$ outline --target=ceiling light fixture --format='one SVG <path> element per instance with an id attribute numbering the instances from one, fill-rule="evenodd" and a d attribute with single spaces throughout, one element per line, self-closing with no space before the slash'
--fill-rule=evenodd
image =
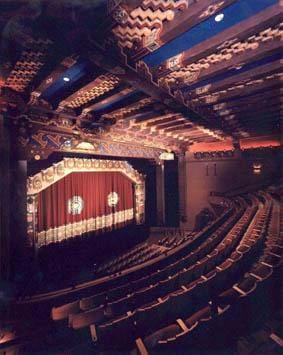
<path id="1" fill-rule="evenodd" d="M 70 80 L 70 78 L 68 77 L 63 77 L 63 79 L 65 82 L 69 82 Z"/>
<path id="2" fill-rule="evenodd" d="M 216 23 L 217 22 L 221 22 L 224 18 L 224 14 L 222 13 L 218 14 L 217 14 L 214 19 Z"/>

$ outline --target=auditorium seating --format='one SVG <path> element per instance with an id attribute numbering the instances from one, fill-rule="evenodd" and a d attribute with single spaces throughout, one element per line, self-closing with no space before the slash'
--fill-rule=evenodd
<path id="1" fill-rule="evenodd" d="M 165 296 L 169 295 L 169 300 L 164 304 L 164 301 L 159 307 L 159 311 L 158 324 L 160 323 L 161 313 L 165 316 L 167 323 L 170 318 L 171 314 L 171 319 L 180 315 L 175 311 L 179 309 L 182 310 L 187 309 L 196 310 L 197 307 L 202 305 L 205 301 L 207 293 L 209 293 L 208 288 L 212 287 L 212 283 L 213 275 L 210 275 L 207 279 L 204 275 L 206 266 L 208 271 L 210 271 L 208 266 L 210 261 L 208 257 L 206 257 L 194 266 L 190 273 L 187 273 L 189 277 L 188 279 L 181 279 L 182 286 L 186 289 L 182 292 L 186 294 L 186 302 L 184 305 L 182 302 L 180 307 L 178 307 L 178 303 L 179 299 L 181 300 L 183 295 L 179 295 L 174 298 L 174 303 L 171 303 L 171 307 L 168 307 L 167 312 L 162 312 L 162 307 L 166 307 L 165 304 L 169 302 L 170 304 L 170 293 L 173 290 L 167 289 L 167 293 Z M 231 243 L 231 238 L 225 237 L 226 247 L 222 251 L 222 255 L 224 258 L 227 252 L 226 250 L 233 247 L 233 243 Z M 101 326 L 98 326 L 98 341 L 102 336 L 99 337 L 100 331 Z M 151 326 L 154 324 L 154 318 L 151 322 Z M 144 323 L 144 327 L 141 327 L 141 329 L 146 328 Z M 225 270 L 225 266 L 221 270 L 221 271 Z M 243 217 L 244 221 L 247 217 Z M 108 336 L 112 333 L 109 332 Z M 225 271 L 222 273 L 225 274 Z M 106 338 L 103 340 L 106 341 Z"/>
<path id="2" fill-rule="evenodd" d="M 111 260 L 100 265 L 96 271 L 96 274 L 100 276 L 115 273 L 133 266 L 140 264 L 157 256 L 161 254 L 163 250 L 153 245 L 146 242 L 137 246 L 132 250 L 116 258 L 111 259 Z"/>
<path id="3" fill-rule="evenodd" d="M 168 248 L 166 249 L 171 249 L 178 246 L 192 238 L 196 235 L 196 232 L 186 232 L 179 230 L 175 231 L 171 231 L 173 232 L 168 231 L 166 232 L 164 237 L 160 238 L 157 243 L 161 246 Z"/>
<path id="4" fill-rule="evenodd" d="M 159 297 L 162 297 L 178 288 L 180 283 L 185 283 L 189 280 L 188 277 L 194 279 L 200 276 L 204 271 L 205 266 L 209 269 L 215 264 L 217 255 L 213 251 L 211 257 L 204 257 L 205 253 L 213 250 L 213 248 L 221 239 L 230 228 L 233 223 L 238 219 L 243 212 L 242 209 L 236 216 L 232 216 L 226 223 L 219 228 L 218 232 L 213 238 L 209 238 L 203 245 L 203 246 L 197 249 L 198 257 L 203 259 L 195 265 L 191 264 L 195 261 L 194 252 L 184 259 L 178 262 L 180 269 L 183 268 L 181 272 L 167 278 L 163 280 L 159 278 L 159 282 L 148 286 L 140 290 L 121 298 L 116 301 L 108 303 L 105 312 L 105 317 L 112 317 L 119 316 L 120 314 L 128 312 L 132 309 L 137 309 L 137 313 L 140 313 L 138 308 L 141 304 L 145 304 Z M 201 287 L 198 287 L 196 291 L 196 295 L 199 294 L 199 301 L 202 295 Z M 148 283 L 156 281 L 158 280 L 154 279 L 154 274 L 152 279 L 148 278 Z M 184 265 L 192 265 L 189 270 L 184 269 Z M 114 324 L 120 324 L 116 319 Z M 226 251 L 224 247 L 223 252 L 224 256 Z M 190 256 L 192 259 L 190 264 L 189 264 Z M 104 329 L 105 325 L 101 325 L 102 329 Z M 175 270 L 176 272 L 176 265 L 174 265 Z M 242 218 L 246 220 L 246 216 Z M 104 330 L 101 334 L 105 334 Z M 86 313 L 86 318 L 89 316 Z M 97 331 L 100 332 L 100 327 Z"/>
<path id="5" fill-rule="evenodd" d="M 116 291 L 111 289 L 106 293 L 104 293 L 104 297 L 100 298 L 100 293 L 97 298 L 103 303 L 108 302 L 110 307 L 117 309 L 121 312 L 122 308 L 120 308 L 121 303 L 123 303 L 123 298 L 125 298 L 124 303 L 128 302 L 135 298 L 135 304 L 139 303 L 138 302 L 139 294 L 138 290 L 149 286 L 155 284 L 163 279 L 168 277 L 172 272 L 183 269 L 187 265 L 191 265 L 200 257 L 206 253 L 206 251 L 212 250 L 213 246 L 217 244 L 224 235 L 225 230 L 228 231 L 231 225 L 238 217 L 238 215 L 230 217 L 228 221 L 219 228 L 218 233 L 214 235 L 214 239 L 209 239 L 204 243 L 202 247 L 199 247 L 196 251 L 191 253 L 174 264 L 170 264 L 166 267 L 145 277 L 138 279 L 132 281 L 126 289 L 125 296 L 121 297 L 122 301 L 116 300 L 113 293 Z M 60 312 L 61 307 L 57 307 L 52 309 L 52 314 L 57 312 L 58 308 Z M 97 299 L 95 294 L 92 299 Z M 97 302 L 96 306 L 100 305 Z M 135 294 L 131 292 L 136 291 Z"/>
<path id="6" fill-rule="evenodd" d="M 146 354 L 148 350 L 160 351 L 165 350 L 169 352 L 178 349 L 186 348 L 190 345 L 194 349 L 204 343 L 208 346 L 212 344 L 217 345 L 221 342 L 225 344 L 232 337 L 248 330 L 247 324 L 258 319 L 264 301 L 270 301 L 267 292 L 274 281 L 280 289 L 278 278 L 274 276 L 274 269 L 282 267 L 282 255 L 273 255 L 272 264 L 265 263 L 267 256 L 271 261 L 270 245 L 278 247 L 279 234 L 280 230 L 278 214 L 278 204 L 273 207 L 270 224 L 271 204 L 269 200 L 263 210 L 259 210 L 254 223 L 242 239 L 236 253 L 240 250 L 244 253 L 241 258 L 227 258 L 234 262 L 224 268 L 220 267 L 219 271 L 230 269 L 229 278 L 235 274 L 236 268 L 232 265 L 241 262 L 241 266 L 238 271 L 242 270 L 240 280 L 227 290 L 219 293 L 221 287 L 216 294 L 211 293 L 212 301 L 206 306 L 185 319 L 184 307 L 182 319 L 176 319 L 174 323 L 162 328 L 143 339 L 136 340 L 136 348 L 133 352 Z M 220 284 L 223 288 L 227 287 L 227 283 L 222 280 Z M 277 249 L 280 253 L 282 248 Z M 220 338 L 216 339 L 218 334 Z"/>
<path id="7" fill-rule="evenodd" d="M 279 235 L 282 228 L 282 215 L 280 202 L 272 199 L 268 193 L 261 191 L 254 194 L 243 195 L 232 199 L 229 208 L 215 221 L 199 233 L 190 236 L 187 241 L 172 250 L 160 263 L 152 264 L 149 272 L 123 274 L 123 270 L 116 281 L 116 273 L 106 278 L 109 283 L 97 288 L 91 284 L 84 284 L 81 290 L 74 288 L 65 291 L 70 301 L 52 306 L 51 317 L 55 327 L 60 330 L 55 337 L 84 335 L 84 339 L 91 337 L 94 347 L 102 351 L 130 351 L 134 354 L 141 352 L 145 354 L 163 350 L 171 353 L 185 346 L 199 347 L 204 336 L 206 345 L 220 346 L 216 334 L 223 334 L 227 342 L 231 341 L 230 328 L 235 337 L 251 328 L 244 325 L 247 317 L 257 320 L 260 306 L 256 300 L 259 296 L 263 304 L 268 305 L 268 290 L 274 290 L 279 282 L 282 269 L 282 240 Z M 148 250 L 145 242 L 105 265 L 105 270 L 118 265 L 143 250 Z M 233 321 L 237 317 L 237 332 L 233 330 Z M 145 263 L 140 266 L 142 271 Z M 226 328 L 226 323 L 232 324 Z"/>

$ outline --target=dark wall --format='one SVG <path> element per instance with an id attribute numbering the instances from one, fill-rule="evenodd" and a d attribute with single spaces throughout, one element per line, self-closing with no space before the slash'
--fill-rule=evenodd
<path id="1" fill-rule="evenodd" d="M 280 159 L 281 149 L 276 149 L 271 151 L 256 151 L 252 154 L 247 152 L 238 152 L 233 159 L 225 159 L 197 160 L 193 159 L 193 155 L 188 153 L 186 159 L 186 204 L 187 228 L 192 229 L 195 224 L 195 217 L 202 209 L 209 206 L 209 200 L 210 192 L 226 193 L 239 188 L 258 186 L 263 185 L 278 178 L 280 171 Z M 262 170 L 261 174 L 257 175 L 253 173 L 253 163 L 262 163 Z"/>
<path id="2" fill-rule="evenodd" d="M 179 227 L 179 199 L 178 176 L 178 160 L 175 156 L 175 159 L 171 161 L 165 161 L 164 165 L 165 183 L 164 182 L 165 188 L 165 211 L 166 225 L 169 227 Z"/>

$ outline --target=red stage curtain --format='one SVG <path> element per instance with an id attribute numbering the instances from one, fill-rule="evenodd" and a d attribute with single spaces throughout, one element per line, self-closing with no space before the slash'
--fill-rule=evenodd
<path id="1" fill-rule="evenodd" d="M 39 193 L 38 204 L 38 232 L 45 231 L 53 228 L 111 214 L 116 212 L 128 210 L 134 208 L 133 189 L 133 182 L 120 172 L 77 172 L 69 175 L 50 186 L 46 189 Z M 68 201 L 74 196 L 80 196 L 84 203 L 81 213 L 77 214 L 68 213 Z M 114 207 L 109 207 L 107 197 L 112 192 L 116 192 L 119 197 L 118 204 Z"/>

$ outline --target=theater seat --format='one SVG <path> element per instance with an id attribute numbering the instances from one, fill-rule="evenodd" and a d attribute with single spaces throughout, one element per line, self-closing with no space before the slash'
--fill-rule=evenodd
<path id="1" fill-rule="evenodd" d="M 53 307 L 51 312 L 51 316 L 53 320 L 60 320 L 68 318 L 69 314 L 74 314 L 79 312 L 80 310 L 80 304 L 79 300 L 73 302 L 57 307 Z"/>
<path id="2" fill-rule="evenodd" d="M 101 344 L 102 348 L 107 349 L 113 349 L 117 350 L 122 349 L 129 347 L 133 344 L 136 337 L 135 329 L 133 321 L 133 313 L 129 312 L 129 313 L 118 318 L 117 318 L 111 322 L 99 325 L 97 328 L 97 336 L 99 344 Z"/>
<path id="3" fill-rule="evenodd" d="M 168 296 L 167 298 L 163 299 L 159 299 L 152 302 L 151 303 L 139 308 L 135 313 L 135 322 L 137 330 L 137 334 L 141 337 L 148 334 L 154 330 L 159 328 L 166 324 L 170 323 L 170 319 L 173 319 L 170 316 L 170 308 L 171 304 Z"/>
<path id="4" fill-rule="evenodd" d="M 160 329 L 144 339 L 143 342 L 145 346 L 149 351 L 150 353 L 150 349 L 154 349 L 158 343 L 160 341 L 175 337 L 178 333 L 183 332 L 182 328 L 176 323 Z"/>
<path id="5" fill-rule="evenodd" d="M 102 305 L 96 308 L 85 312 L 74 314 L 69 315 L 69 326 L 73 328 L 74 329 L 78 329 L 83 328 L 92 324 L 96 324 L 100 322 L 105 318 L 104 313 L 104 305 Z"/>
<path id="6" fill-rule="evenodd" d="M 106 299 L 106 293 L 104 292 L 97 294 L 86 298 L 82 298 L 80 301 L 80 309 L 82 310 L 86 310 L 97 307 L 98 306 L 105 303 Z"/>

